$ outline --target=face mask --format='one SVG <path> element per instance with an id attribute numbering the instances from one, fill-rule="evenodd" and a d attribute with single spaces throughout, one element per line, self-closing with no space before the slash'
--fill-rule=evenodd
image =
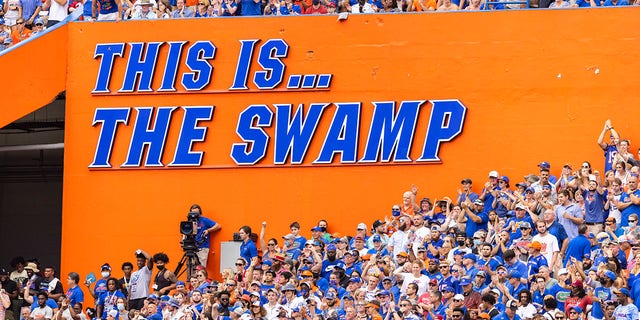
<path id="1" fill-rule="evenodd" d="M 118 310 L 121 311 L 125 310 L 125 307 L 124 303 L 118 303 L 117 306 Z"/>
<path id="2" fill-rule="evenodd" d="M 635 222 L 630 222 L 628 223 L 629 227 L 635 227 L 637 223 L 638 222 L 633 221 Z"/>
<path id="3" fill-rule="evenodd" d="M 337 285 L 337 280 L 330 280 L 330 285 L 334 286 Z"/>
<path id="4" fill-rule="evenodd" d="M 163 265 L 157 265 L 158 270 L 161 271 L 165 269 L 165 266 Z"/>
<path id="5" fill-rule="evenodd" d="M 309 290 L 307 289 L 302 289 L 300 292 L 302 296 L 307 296 L 309 292 Z"/>
<path id="6" fill-rule="evenodd" d="M 478 245 L 482 244 L 482 241 L 478 239 L 474 239 L 474 240 L 473 242 L 475 246 L 480 246 Z"/>
<path id="7" fill-rule="evenodd" d="M 458 240 L 457 243 L 458 246 L 464 246 L 465 242 L 464 240 Z"/>
<path id="8" fill-rule="evenodd" d="M 110 276 L 110 272 L 106 271 L 102 271 L 104 272 L 101 272 L 101 276 L 104 278 L 106 278 Z"/>

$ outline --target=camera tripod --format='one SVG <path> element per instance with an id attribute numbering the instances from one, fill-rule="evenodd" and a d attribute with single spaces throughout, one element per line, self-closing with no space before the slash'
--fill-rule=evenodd
<path id="1" fill-rule="evenodd" d="M 186 282 L 190 281 L 192 272 L 194 267 L 200 265 L 199 259 L 197 255 L 197 251 L 193 250 L 185 250 L 185 251 L 179 263 L 178 263 L 174 272 L 174 273 L 178 279 L 182 274 L 186 272 Z M 186 270 L 181 270 L 185 264 L 186 262 Z"/>

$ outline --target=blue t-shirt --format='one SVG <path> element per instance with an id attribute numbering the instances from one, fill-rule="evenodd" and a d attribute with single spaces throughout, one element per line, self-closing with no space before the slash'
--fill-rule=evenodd
<path id="1" fill-rule="evenodd" d="M 95 0 L 98 1 L 99 11 L 100 14 L 108 14 L 118 12 L 118 6 L 115 0 Z"/>
<path id="2" fill-rule="evenodd" d="M 588 238 L 581 234 L 574 239 L 569 241 L 565 257 L 562 263 L 566 266 L 568 261 L 572 257 L 576 258 L 578 261 L 582 261 L 585 254 L 590 256 L 591 250 L 591 244 Z"/>
<path id="3" fill-rule="evenodd" d="M 67 290 L 66 295 L 70 300 L 70 305 L 73 306 L 77 303 L 83 303 L 84 301 L 84 295 L 82 291 L 79 286 L 76 285 L 76 286 Z"/>
<path id="4" fill-rule="evenodd" d="M 101 294 L 98 300 L 97 305 L 103 307 L 102 315 L 102 319 L 106 319 L 109 311 L 113 310 L 117 310 L 117 302 L 116 304 L 118 298 L 122 298 L 126 299 L 125 295 L 119 290 L 112 292 L 107 291 Z"/>
<path id="5" fill-rule="evenodd" d="M 594 290 L 594 296 L 598 298 L 602 301 L 612 300 L 612 292 L 611 288 L 607 288 L 602 286 L 598 287 Z M 601 302 L 593 301 L 591 311 L 593 318 L 600 319 L 604 318 L 604 315 Z"/>
<path id="6" fill-rule="evenodd" d="M 260 2 L 256 3 L 255 1 L 251 0 L 241 0 L 241 15 L 244 16 L 258 16 L 262 14 L 261 9 L 261 4 Z"/>
<path id="7" fill-rule="evenodd" d="M 596 191 L 592 193 L 588 190 L 584 190 L 582 194 L 584 199 L 585 217 L 585 222 L 590 223 L 600 223 L 604 222 L 604 211 L 605 195 L 601 194 Z"/>
<path id="8" fill-rule="evenodd" d="M 548 266 L 548 262 L 544 255 L 541 254 L 537 256 L 530 256 L 527 263 L 528 272 L 528 276 L 531 276 L 538 273 L 540 267 L 543 266 Z"/>
<path id="9" fill-rule="evenodd" d="M 466 226 L 466 234 L 467 238 L 473 238 L 474 233 L 479 230 L 487 230 L 488 214 L 483 211 L 475 214 L 481 219 L 481 222 L 479 223 L 474 222 L 465 211 L 465 213 L 468 219 Z"/>
<path id="10" fill-rule="evenodd" d="M 611 171 L 614 165 L 614 159 L 617 154 L 617 147 L 614 145 L 607 145 L 606 150 L 604 150 L 605 164 L 605 172 L 610 171 Z M 590 5 L 589 1 L 585 0 L 579 0 L 586 2 L 587 5 L 581 5 L 579 4 L 580 7 L 587 6 L 591 6 Z M 595 1 L 598 6 L 600 6 L 599 1 Z"/>
<path id="11" fill-rule="evenodd" d="M 623 227 L 627 227 L 628 225 L 628 219 L 630 215 L 634 213 L 640 215 L 640 205 L 638 205 L 630 204 L 630 205 L 621 211 L 621 219 L 620 226 Z M 628 192 L 623 192 L 620 197 L 619 201 L 622 202 L 630 202 L 631 200 Z M 640 189 L 636 189 L 633 193 L 635 195 L 639 197 L 640 197 Z"/>
<path id="12" fill-rule="evenodd" d="M 246 268 L 247 266 L 247 269 L 251 262 L 252 258 L 253 258 L 258 256 L 258 252 L 257 248 L 255 244 L 252 240 L 248 239 L 247 240 L 246 242 L 242 241 L 240 248 L 240 256 L 246 260 L 247 261 Z"/>
<path id="13" fill-rule="evenodd" d="M 210 248 L 209 233 L 205 236 L 203 236 L 204 229 L 205 230 L 209 229 L 216 225 L 216 222 L 208 218 L 204 217 L 200 217 L 197 226 L 197 232 L 196 237 L 199 249 L 206 248 Z"/>

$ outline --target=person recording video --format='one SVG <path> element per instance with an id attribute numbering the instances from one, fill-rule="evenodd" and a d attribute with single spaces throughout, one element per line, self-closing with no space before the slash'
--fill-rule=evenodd
<path id="1" fill-rule="evenodd" d="M 202 211 L 201 207 L 197 204 L 193 204 L 190 208 L 190 213 L 197 213 L 196 226 L 196 233 L 197 255 L 200 264 L 206 268 L 209 254 L 210 250 L 210 234 L 217 231 L 221 229 L 220 224 L 206 217 L 202 217 Z"/>

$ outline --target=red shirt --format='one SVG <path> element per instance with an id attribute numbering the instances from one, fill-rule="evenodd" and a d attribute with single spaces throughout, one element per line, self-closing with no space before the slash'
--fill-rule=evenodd
<path id="1" fill-rule="evenodd" d="M 312 6 L 314 5 L 308 7 L 305 12 L 305 14 L 327 14 L 328 12 L 326 8 L 321 3 L 317 9 Z"/>

